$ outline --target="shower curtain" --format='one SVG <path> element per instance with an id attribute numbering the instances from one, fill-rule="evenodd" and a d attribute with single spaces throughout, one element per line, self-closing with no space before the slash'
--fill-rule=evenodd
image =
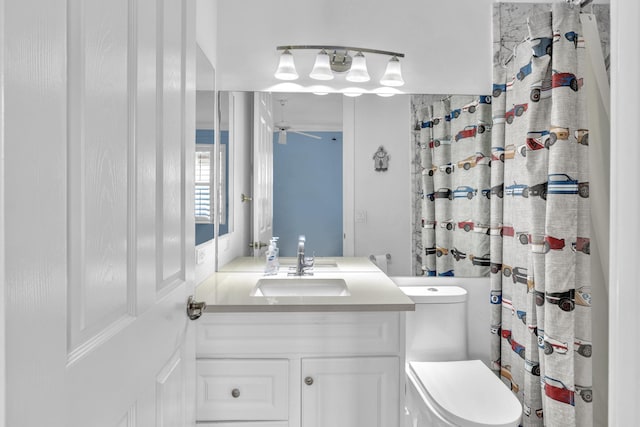
<path id="1" fill-rule="evenodd" d="M 564 3 L 556 3 L 550 12 L 528 17 L 529 39 L 519 45 L 507 65 L 495 65 L 492 99 L 493 121 L 491 148 L 492 163 L 490 184 L 497 197 L 491 197 L 490 238 L 492 367 L 524 404 L 522 426 L 572 426 L 587 427 L 592 425 L 590 241 L 588 153 L 589 138 L 585 105 L 584 74 L 585 53 L 578 8 Z"/>
<path id="2" fill-rule="evenodd" d="M 420 110 L 420 148 L 422 219 L 422 251 L 420 255 L 423 274 L 429 276 L 487 276 L 489 272 L 489 219 L 491 147 L 491 96 L 448 96 Z"/>

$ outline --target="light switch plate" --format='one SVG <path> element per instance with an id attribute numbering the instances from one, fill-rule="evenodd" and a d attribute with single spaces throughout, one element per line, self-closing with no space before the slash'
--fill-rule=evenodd
<path id="1" fill-rule="evenodd" d="M 196 249 L 196 264 L 201 264 L 205 262 L 206 252 L 206 250 L 202 248 L 200 249 Z"/>

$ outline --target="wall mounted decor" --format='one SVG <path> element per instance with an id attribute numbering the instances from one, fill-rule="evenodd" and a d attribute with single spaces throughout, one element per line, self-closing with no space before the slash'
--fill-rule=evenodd
<path id="1" fill-rule="evenodd" d="M 384 150 L 383 146 L 380 146 L 373 156 L 375 168 L 376 171 L 386 171 L 388 168 L 388 162 L 390 157 L 386 151 Z"/>

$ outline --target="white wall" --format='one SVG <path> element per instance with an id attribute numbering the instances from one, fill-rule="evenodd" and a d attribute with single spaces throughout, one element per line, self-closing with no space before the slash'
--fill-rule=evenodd
<path id="1" fill-rule="evenodd" d="M 194 282 L 196 285 L 200 283 L 216 271 L 216 239 L 213 239 L 196 246 L 194 253 L 196 261 L 194 276 Z"/>
<path id="2" fill-rule="evenodd" d="M 212 64 L 216 69 L 217 61 L 218 39 L 217 35 L 218 11 L 218 2 L 209 0 L 196 0 L 196 41 Z"/>
<path id="3" fill-rule="evenodd" d="M 593 355 L 593 414 L 595 426 L 607 426 L 608 408 L 608 323 L 609 285 L 608 281 L 609 267 L 609 220 L 610 152 L 610 124 L 608 111 L 609 105 L 605 106 L 599 90 L 601 84 L 609 96 L 609 86 L 602 58 L 593 58 L 601 55 L 600 40 L 591 40 L 588 36 L 597 36 L 597 31 L 588 32 L 587 25 L 594 22 L 588 19 L 583 30 L 587 43 L 588 58 L 595 60 L 587 62 L 585 80 L 594 83 L 585 86 L 588 98 L 590 164 L 591 238 L 592 329 Z"/>
<path id="4" fill-rule="evenodd" d="M 406 93 L 488 93 L 491 88 L 491 4 L 494 0 L 466 0 L 444 1 L 404 0 L 374 4 L 369 0 L 243 0 L 218 0 L 220 15 L 220 39 L 226 41 L 219 46 L 221 88 L 228 90 L 274 90 L 287 91 L 292 86 L 301 91 L 319 84 L 307 77 L 317 51 L 295 50 L 296 64 L 300 79 L 281 85 L 272 77 L 278 62 L 276 46 L 320 44 L 353 46 L 401 52 L 406 55 L 402 62 L 406 86 L 399 88 Z M 372 78 L 370 82 L 354 85 L 372 89 L 376 87 L 389 57 L 370 54 L 366 59 Z M 342 77 L 330 82 L 329 86 L 345 88 L 352 85 Z M 469 78 L 467 63 L 477 64 L 473 78 Z M 429 70 L 429 78 L 423 78 L 425 70 Z M 251 58 L 252 66 L 248 66 L 247 57 Z"/>
<path id="5" fill-rule="evenodd" d="M 611 139 L 611 179 L 610 194 L 611 200 L 610 245 L 609 366 L 609 426 L 624 426 L 637 425 L 640 418 L 640 367 L 637 360 L 640 349 L 640 288 L 638 284 L 638 261 L 640 257 L 640 222 L 640 200 L 637 196 L 637 187 L 640 180 L 640 147 L 636 138 L 640 105 L 637 101 L 640 97 L 640 57 L 638 53 L 640 42 L 640 4 L 635 0 L 613 0 L 611 6 L 611 46 L 612 50 L 611 61 L 612 128 Z"/>
<path id="6" fill-rule="evenodd" d="M 231 92 L 229 102 L 230 115 L 229 120 L 229 133 L 230 167 L 229 174 L 232 178 L 229 190 L 229 214 L 233 221 L 230 225 L 230 232 L 224 236 L 218 237 L 218 268 L 223 266 L 235 258 L 241 256 L 249 256 L 249 243 L 251 239 L 251 203 L 241 203 L 240 194 L 251 195 L 251 144 L 253 124 L 253 92 Z"/>
<path id="7" fill-rule="evenodd" d="M 345 233 L 351 233 L 354 256 L 365 256 L 390 253 L 391 258 L 388 268 L 388 275 L 411 275 L 411 174 L 409 165 L 411 161 L 411 127 L 410 96 L 406 95 L 384 98 L 373 95 L 364 95 L 344 102 L 343 140 L 345 145 L 344 168 L 352 168 L 345 174 L 345 216 L 348 220 L 345 229 Z M 379 146 L 383 146 L 390 158 L 388 171 L 383 172 L 375 171 L 373 157 Z"/>
<path id="8" fill-rule="evenodd" d="M 0 282 L 2 285 L 0 288 L 0 331 L 4 331 L 0 335 L 0 427 L 5 427 L 6 383 L 6 366 L 5 355 L 6 351 L 5 334 L 6 327 L 5 316 L 5 292 L 4 288 L 5 278 L 5 249 L 4 212 L 5 208 L 4 197 L 5 170 L 4 165 L 5 140 L 4 133 L 4 124 L 0 129 Z M 4 0 L 0 0 L 0 46 L 5 46 L 4 23 L 5 10 Z M 4 77 L 4 47 L 0 51 L 0 78 Z M 4 110 L 4 85 L 0 83 L 0 109 Z"/>

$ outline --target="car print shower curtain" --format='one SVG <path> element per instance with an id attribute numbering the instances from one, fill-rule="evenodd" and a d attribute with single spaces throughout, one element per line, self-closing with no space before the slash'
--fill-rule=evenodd
<path id="1" fill-rule="evenodd" d="M 428 276 L 488 276 L 490 263 L 489 248 L 490 165 L 491 133 L 491 96 L 460 96 L 456 95 L 444 98 L 420 111 L 420 144 L 422 219 L 422 272 Z"/>
<path id="2" fill-rule="evenodd" d="M 490 250 L 492 359 L 493 368 L 523 403 L 522 426 L 572 426 L 587 427 L 592 425 L 590 241 L 588 149 L 589 142 L 584 75 L 585 53 L 578 8 L 565 3 L 555 3 L 550 12 L 528 17 L 529 39 L 517 46 L 509 64 L 495 64 L 492 99 L 491 186 Z"/>

